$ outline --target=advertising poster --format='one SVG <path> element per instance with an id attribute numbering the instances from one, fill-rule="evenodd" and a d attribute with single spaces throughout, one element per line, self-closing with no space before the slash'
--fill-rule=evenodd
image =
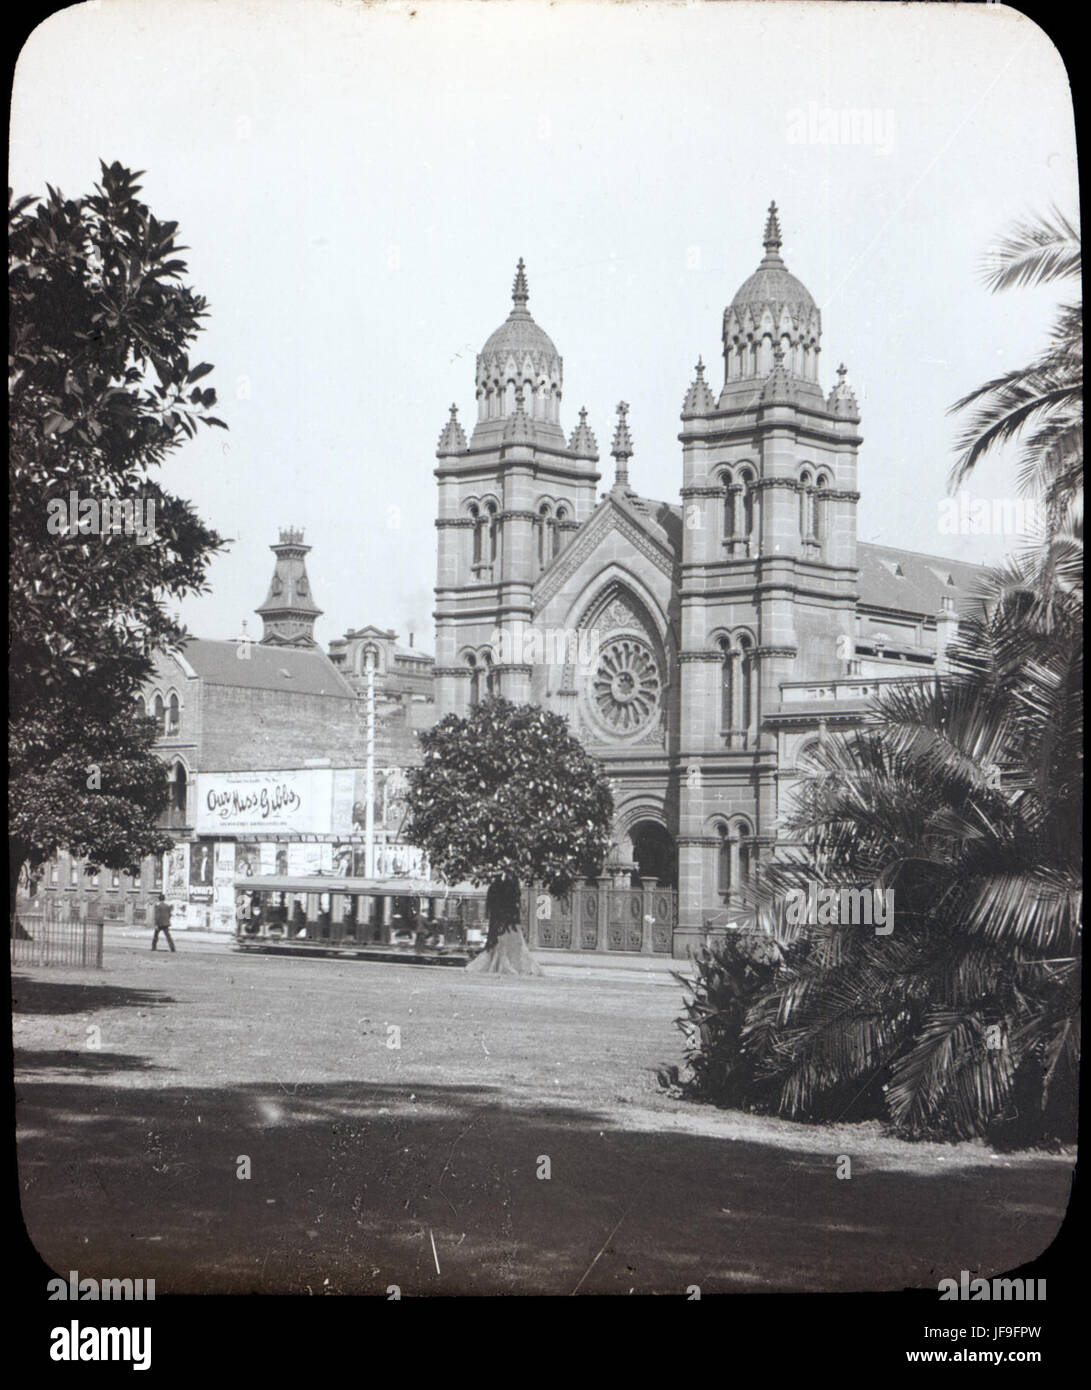
<path id="1" fill-rule="evenodd" d="M 260 845 L 255 841 L 239 841 L 235 846 L 235 857 L 234 872 L 236 877 L 251 877 L 262 873 Z"/>
<path id="2" fill-rule="evenodd" d="M 166 881 L 164 892 L 168 900 L 185 902 L 188 897 L 189 875 L 189 851 L 190 847 L 188 843 L 180 843 L 166 854 Z"/>
<path id="3" fill-rule="evenodd" d="M 233 841 L 216 842 L 214 861 L 214 880 L 212 924 L 214 930 L 233 931 L 235 924 L 235 909 L 236 845 Z"/>
<path id="4" fill-rule="evenodd" d="M 199 841 L 190 846 L 189 879 L 189 899 L 191 903 L 211 904 L 213 898 L 214 878 L 214 843 L 210 841 Z"/>

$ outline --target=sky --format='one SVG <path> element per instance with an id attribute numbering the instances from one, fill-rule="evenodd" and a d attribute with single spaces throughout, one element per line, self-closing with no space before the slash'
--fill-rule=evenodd
<path id="1" fill-rule="evenodd" d="M 991 294 L 981 277 L 989 247 L 1018 219 L 1057 207 L 1075 217 L 1078 205 L 1071 97 L 1062 58 L 1032 21 L 1007 7 L 822 3 L 642 4 L 460 0 L 364 5 L 345 0 L 92 0 L 52 15 L 29 38 L 15 72 L 9 181 L 17 194 L 90 192 L 102 159 L 145 171 L 142 195 L 158 218 L 179 221 L 192 283 L 211 305 L 196 357 L 210 362 L 228 432 L 207 429 L 170 459 L 165 477 L 232 545 L 209 566 L 210 592 L 183 602 L 180 616 L 199 637 L 256 635 L 280 527 L 304 527 L 321 644 L 372 622 L 432 650 L 437 442 L 452 401 L 473 425 L 475 353 L 507 315 L 516 260 L 526 258 L 531 312 L 564 356 L 563 426 L 567 435 L 585 404 L 608 488 L 616 402 L 630 402 L 631 482 L 641 494 L 677 503 L 681 483 L 680 408 L 700 354 L 715 390 L 722 382 L 722 310 L 758 263 L 768 202 L 780 207 L 784 258 L 823 311 L 822 387 L 828 391 L 843 360 L 861 407 L 859 539 L 967 559 L 998 559 L 1014 542 L 1004 535 L 946 535 L 939 526 L 957 427 L 947 408 L 967 391 L 1043 349 L 1058 286 Z M 1014 454 L 987 461 L 967 486 L 973 498 L 1014 497 Z"/>

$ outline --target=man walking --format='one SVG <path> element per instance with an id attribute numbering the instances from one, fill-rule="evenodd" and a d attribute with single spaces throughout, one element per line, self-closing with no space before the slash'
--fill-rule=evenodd
<path id="1" fill-rule="evenodd" d="M 154 909 L 154 929 L 151 949 L 156 951 L 158 936 L 162 931 L 172 952 L 176 949 L 170 933 L 170 926 L 172 911 L 171 906 L 166 901 L 164 895 L 160 894 Z"/>

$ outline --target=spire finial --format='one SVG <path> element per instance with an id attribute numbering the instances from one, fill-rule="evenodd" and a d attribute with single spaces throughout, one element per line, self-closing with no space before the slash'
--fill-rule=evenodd
<path id="1" fill-rule="evenodd" d="M 520 257 L 517 266 L 512 295 L 514 305 L 524 308 L 527 303 L 529 296 L 524 260 Z"/>
<path id="2" fill-rule="evenodd" d="M 763 242 L 766 253 L 771 256 L 779 253 L 782 242 L 777 207 L 774 200 L 770 205 L 764 233 Z"/>
<path id="3" fill-rule="evenodd" d="M 841 363 L 836 371 L 839 378 L 839 384 L 843 382 L 847 374 L 847 369 L 844 363 Z"/>
<path id="4" fill-rule="evenodd" d="M 703 380 L 704 370 L 703 356 L 700 355 L 695 369 L 697 378 L 699 381 Z"/>
<path id="5" fill-rule="evenodd" d="M 611 448 L 611 453 L 615 460 L 615 488 L 627 491 L 629 486 L 628 469 L 628 461 L 634 452 L 627 421 L 627 414 L 630 408 L 627 402 L 621 400 L 617 407 L 618 420 Z"/>

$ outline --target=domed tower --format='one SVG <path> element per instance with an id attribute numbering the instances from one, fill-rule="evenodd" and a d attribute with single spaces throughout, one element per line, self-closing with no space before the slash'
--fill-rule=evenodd
<path id="1" fill-rule="evenodd" d="M 256 611 L 263 621 L 263 635 L 261 640 L 264 644 L 309 647 L 316 645 L 313 633 L 315 621 L 323 612 L 314 603 L 304 560 L 311 547 L 303 544 L 303 529 L 288 528 L 280 530 L 280 543 L 270 547 L 276 556 L 274 572 L 265 601 Z"/>
<path id="2" fill-rule="evenodd" d="M 567 443 L 559 420 L 564 364 L 552 339 L 530 316 L 527 270 L 521 258 L 517 264 L 509 316 L 488 338 L 477 357 L 475 376 L 477 420 L 468 443 L 454 404 L 437 446 L 439 498 L 436 604 L 436 684 L 438 713 L 461 712 L 490 692 L 521 702 L 529 698 L 530 667 L 497 658 L 497 636 L 534 622 L 533 586 L 595 507 L 598 451 L 584 412 Z"/>
<path id="3" fill-rule="evenodd" d="M 718 399 L 705 380 L 702 364 L 682 403 L 684 529 L 681 592 L 681 743 L 687 763 L 680 794 L 680 872 L 692 902 L 728 901 L 776 838 L 778 733 L 794 682 L 826 682 L 849 673 L 855 630 L 857 462 L 860 415 L 843 371 L 827 399 L 819 382 L 822 317 L 809 290 L 784 265 L 779 211 L 771 204 L 763 232 L 764 257 L 730 300 L 722 319 L 725 378 Z M 698 932 L 699 922 L 679 918 L 683 934 Z"/>
<path id="4" fill-rule="evenodd" d="M 794 378 L 800 398 L 822 399 L 817 380 L 821 333 L 821 315 L 809 291 L 787 268 L 781 256 L 782 239 L 776 203 L 770 205 L 763 240 L 765 255 L 755 272 L 742 284 L 724 313 L 722 334 L 725 369 L 724 401 L 760 387 L 773 369 L 779 350 L 786 372 Z"/>
<path id="5" fill-rule="evenodd" d="M 502 441 L 506 422 L 516 414 L 518 396 L 522 394 L 523 410 L 537 440 L 565 448 L 565 440 L 559 421 L 564 364 L 551 338 L 535 322 L 528 309 L 529 291 L 524 261 L 519 258 L 512 293 L 512 308 L 506 321 L 490 335 L 476 361 L 477 424 L 472 437 L 473 448 Z"/>

